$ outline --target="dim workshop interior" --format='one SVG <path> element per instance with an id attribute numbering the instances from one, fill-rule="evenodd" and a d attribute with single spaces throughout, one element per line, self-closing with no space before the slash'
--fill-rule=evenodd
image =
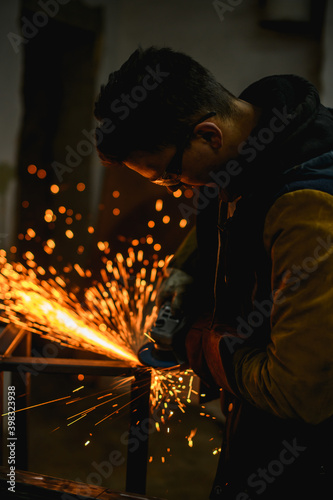
<path id="1" fill-rule="evenodd" d="M 324 106 L 333 107 L 333 2 L 320 0 L 255 0 L 233 1 L 171 0 L 158 2 L 151 0 L 5 0 L 0 4 L 2 75 L 0 83 L 1 114 L 0 155 L 0 323 L 1 441 L 0 494 L 2 499 L 130 499 L 199 500 L 208 499 L 218 465 L 225 422 L 217 391 L 211 391 L 189 366 L 170 352 L 155 351 L 160 322 L 174 328 L 168 309 L 158 310 L 155 302 L 168 263 L 196 222 L 194 205 L 197 192 L 189 186 L 171 192 L 126 168 L 105 168 L 96 152 L 94 106 L 101 87 L 138 47 L 169 47 L 189 55 L 211 71 L 226 88 L 237 95 L 253 82 L 269 75 L 300 75 L 316 86 Z M 140 104 L 142 95 L 137 94 L 137 101 L 122 105 L 127 113 Z"/>

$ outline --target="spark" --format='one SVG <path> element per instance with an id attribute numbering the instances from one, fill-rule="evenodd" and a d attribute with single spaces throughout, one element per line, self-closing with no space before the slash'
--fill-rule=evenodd
<path id="1" fill-rule="evenodd" d="M 144 332 L 148 330 L 157 314 L 152 300 L 155 286 L 140 278 L 146 276 L 146 270 L 142 268 L 133 285 L 129 285 L 130 276 L 126 268 L 123 256 L 119 253 L 114 262 L 101 272 L 102 281 L 86 290 L 83 304 L 72 294 L 67 293 L 65 280 L 50 266 L 48 271 L 56 277 L 47 281 L 36 271 L 28 268 L 19 263 L 8 263 L 4 252 L 0 252 L 0 298 L 3 302 L 0 306 L 2 320 L 15 323 L 43 336 L 75 348 L 88 349 L 108 356 L 113 359 L 123 360 L 130 365 L 139 365 L 137 352 L 144 339 Z M 26 252 L 27 263 L 34 264 L 34 255 L 30 252 Z M 74 268 L 80 276 L 85 276 L 85 272 L 78 264 L 74 264 Z"/>
<path id="2" fill-rule="evenodd" d="M 87 414 L 84 414 L 77 419 L 67 424 L 67 426 L 69 426 L 73 424 L 83 418 L 87 416 Z"/>
<path id="3" fill-rule="evenodd" d="M 45 402 L 34 405 L 27 407 L 21 409 L 15 410 L 15 414 L 16 413 L 37 407 L 53 403 L 58 402 L 71 397 L 72 396 L 67 396 L 60 398 Z M 0 416 L 5 416 L 9 414 L 7 413 L 5 413 Z"/>
<path id="4" fill-rule="evenodd" d="M 155 206 L 155 210 L 157 211 L 161 211 L 163 207 L 163 200 L 159 199 L 157 200 L 156 201 Z"/>
<path id="5" fill-rule="evenodd" d="M 193 376 L 191 376 L 189 384 L 189 387 L 187 396 L 187 400 L 190 404 L 191 400 L 190 397 L 192 390 L 193 380 Z"/>
<path id="6" fill-rule="evenodd" d="M 191 429 L 190 435 L 187 437 L 188 441 L 188 445 L 189 447 L 193 447 L 193 439 L 196 434 L 197 430 L 197 428 L 196 428 L 192 430 Z"/>
<path id="7" fill-rule="evenodd" d="M 77 388 L 72 391 L 72 392 L 76 392 L 84 388 L 84 386 L 81 386 Z"/>
<path id="8" fill-rule="evenodd" d="M 189 222 L 185 219 L 176 222 L 174 218 L 164 214 L 165 204 L 160 198 L 155 204 L 155 209 L 147 221 L 147 226 L 152 234 L 145 234 L 132 239 L 127 255 L 117 254 L 114 259 L 110 258 L 111 249 L 108 242 L 102 241 L 94 243 L 103 254 L 102 261 L 105 267 L 100 270 L 99 280 L 85 290 L 79 299 L 70 289 L 69 273 L 74 272 L 82 279 L 92 277 L 92 272 L 74 261 L 63 266 L 62 272 L 50 265 L 42 267 L 35 262 L 35 257 L 30 251 L 24 256 L 25 264 L 6 261 L 6 252 L 0 250 L 0 321 L 16 324 L 42 337 L 75 349 L 89 350 L 116 360 L 120 360 L 126 365 L 143 368 L 137 357 L 138 350 L 149 338 L 149 331 L 157 316 L 155 301 L 158 289 L 163 279 L 164 271 L 173 255 L 162 259 L 155 254 L 153 263 L 147 259 L 139 245 L 146 244 L 150 246 L 147 253 L 158 252 L 163 248 L 155 232 L 158 224 L 179 224 L 179 228 L 185 228 Z M 193 377 L 192 370 L 179 369 L 174 370 L 150 369 L 152 382 L 142 388 L 150 393 L 150 407 L 152 411 L 159 410 L 160 420 L 155 423 L 157 431 L 162 432 L 162 426 L 166 425 L 166 434 L 170 434 L 170 421 L 178 411 L 185 414 L 186 404 L 191 402 L 191 395 L 197 393 L 193 389 Z M 124 403 L 121 398 L 131 392 L 123 387 L 132 380 L 127 377 L 116 383 L 103 394 L 99 393 L 97 399 L 87 401 L 83 385 L 71 391 L 70 396 L 24 408 L 30 409 L 60 401 L 72 414 L 65 420 L 68 427 L 83 419 L 95 411 L 107 409 L 104 415 L 96 418 L 96 426 L 117 416 L 121 410 L 129 409 L 129 402 Z M 42 213 L 43 221 L 54 226 L 55 221 L 63 223 L 66 240 L 73 241 L 75 254 L 80 255 L 87 252 L 89 247 L 78 243 L 77 221 L 83 220 L 83 216 L 60 204 Z M 41 244 L 45 253 L 51 256 L 53 264 L 61 245 L 57 240 L 49 238 Z M 119 191 L 113 191 L 113 216 L 120 216 L 123 210 Z M 30 227 L 18 236 L 19 240 L 37 239 L 35 229 Z M 28 165 L 28 172 L 42 179 L 47 173 L 35 165 Z M 53 183 L 50 188 L 53 200 L 57 200 L 61 187 Z M 84 196 L 86 185 L 80 181 L 74 188 Z M 196 429 L 190 432 L 188 440 L 189 446 L 193 446 Z M 95 232 L 94 227 L 86 224 L 83 230 L 91 235 Z M 172 194 L 179 199 L 183 194 L 181 189 Z M 85 408 L 72 406 L 86 400 Z M 29 208 L 29 201 L 22 201 L 22 207 Z M 84 375 L 78 375 L 79 383 L 83 383 Z M 189 197 L 194 194 L 188 190 L 183 195 Z M 120 395 L 112 392 L 118 388 L 122 388 Z M 12 254 L 17 253 L 16 247 L 12 247 Z M 90 445 L 90 437 L 83 445 Z M 161 457 L 163 464 L 166 457 Z"/>
<path id="9" fill-rule="evenodd" d="M 43 337 L 72 348 L 88 350 L 105 355 L 112 359 L 120 360 L 129 366 L 142 366 L 137 357 L 137 352 L 149 337 L 149 332 L 157 316 L 155 301 L 157 291 L 163 279 L 164 270 L 172 256 L 153 261 L 149 269 L 142 249 L 133 249 L 134 242 L 128 250 L 128 256 L 118 253 L 113 260 L 107 257 L 103 260 L 105 267 L 100 270 L 100 280 L 85 290 L 84 299 L 79 301 L 75 294 L 67 289 L 67 281 L 52 265 L 45 269 L 35 264 L 33 252 L 26 252 L 25 257 L 27 264 L 8 262 L 5 250 L 0 250 L 0 320 L 9 323 L 13 323 Z M 150 395 L 150 403 L 152 411 L 156 409 L 162 412 L 160 422 L 156 422 L 156 430 L 161 431 L 160 425 L 167 425 L 170 433 L 169 421 L 177 409 L 184 414 L 186 406 L 182 400 L 189 400 L 192 390 L 193 376 L 191 370 L 165 370 L 151 368 L 152 377 L 146 388 Z M 105 416 L 94 424 L 99 425 L 128 407 L 129 403 L 121 405 L 118 401 L 121 395 L 113 396 L 111 392 L 99 398 L 99 402 L 71 415 L 67 420 L 67 426 L 72 425 L 103 405 L 112 406 Z M 72 398 L 65 404 L 72 404 L 85 398 L 74 398 L 74 394 L 84 388 L 83 385 L 73 390 L 71 395 L 61 399 Z M 89 271 L 76 264 L 69 265 L 82 277 L 88 276 Z M 127 378 L 118 383 L 118 388 L 132 379 Z M 108 248 L 107 242 L 102 242 L 104 251 Z M 35 407 L 51 403 L 52 401 L 35 405 Z M 53 240 L 49 240 L 48 244 L 53 247 Z M 85 376 L 78 376 L 78 380 L 83 380 Z M 46 279 L 46 271 L 51 278 Z M 53 212 L 47 214 L 53 218 Z"/>

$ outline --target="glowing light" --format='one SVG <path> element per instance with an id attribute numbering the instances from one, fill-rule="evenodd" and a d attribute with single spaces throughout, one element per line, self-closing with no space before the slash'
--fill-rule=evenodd
<path id="1" fill-rule="evenodd" d="M 192 430 L 191 429 L 190 435 L 187 437 L 188 441 L 188 445 L 189 447 L 193 447 L 193 439 L 196 434 L 197 430 L 197 428 L 196 428 Z"/>
<path id="2" fill-rule="evenodd" d="M 39 179 L 43 179 L 45 178 L 47 174 L 45 170 L 43 169 L 39 169 L 37 172 L 37 177 L 41 178 Z"/>
<path id="3" fill-rule="evenodd" d="M 173 196 L 176 198 L 177 198 L 181 197 L 182 193 L 182 190 L 180 189 L 176 190 L 178 191 L 173 192 Z"/>
<path id="4" fill-rule="evenodd" d="M 36 235 L 35 231 L 31 228 L 28 228 L 27 230 L 27 234 L 28 234 L 30 238 L 34 238 Z"/>
<path id="5" fill-rule="evenodd" d="M 35 174 L 37 172 L 37 168 L 36 165 L 32 164 L 30 164 L 27 169 L 28 173 L 31 174 Z"/>
<path id="6" fill-rule="evenodd" d="M 46 222 L 52 222 L 54 217 L 54 213 L 53 212 L 51 209 L 47 209 L 45 212 L 44 219 Z"/>
<path id="7" fill-rule="evenodd" d="M 192 189 L 186 189 L 184 192 L 184 196 L 187 198 L 191 198 L 193 197 L 193 193 Z"/>
<path id="8" fill-rule="evenodd" d="M 64 214 L 66 212 L 66 208 L 64 206 L 60 206 L 58 209 L 59 213 Z"/>
<path id="9" fill-rule="evenodd" d="M 161 211 L 163 208 L 163 200 L 159 199 L 157 201 L 156 199 L 155 207 L 156 211 Z"/>
<path id="10" fill-rule="evenodd" d="M 73 219 L 70 217 L 66 217 L 65 221 L 67 225 L 69 225 L 73 223 Z"/>
<path id="11" fill-rule="evenodd" d="M 155 226 L 155 222 L 152 220 L 151 219 L 148 223 L 148 226 L 149 228 L 153 228 Z"/>
<path id="12" fill-rule="evenodd" d="M 2 285 L 6 281 L 11 284 L 11 296 L 13 300 L 11 304 L 11 310 L 20 313 L 26 312 L 27 326 L 35 332 L 37 324 L 42 330 L 44 325 L 52 325 L 52 335 L 56 336 L 64 341 L 68 337 L 67 341 L 70 340 L 71 344 L 83 347 L 95 346 L 95 348 L 133 363 L 138 364 L 136 355 L 125 346 L 121 346 L 121 343 L 116 343 L 109 337 L 101 333 L 96 325 L 92 324 L 88 326 L 82 318 L 87 316 L 84 310 L 80 310 L 77 303 L 77 310 L 73 310 L 69 309 L 65 302 L 65 298 L 62 292 L 56 288 L 44 290 L 34 279 L 30 280 L 28 274 L 24 279 L 20 280 L 15 269 L 8 266 L 7 268 L 3 267 L 0 276 Z M 65 284 L 58 275 L 55 280 L 65 286 Z M 2 298 L 2 293 L 0 293 L 0 298 Z"/>
<path id="13" fill-rule="evenodd" d="M 179 221 L 179 226 L 182 228 L 186 227 L 187 223 L 187 220 L 185 219 L 181 219 L 180 223 Z"/>
<path id="14" fill-rule="evenodd" d="M 91 234 L 95 233 L 94 232 L 94 228 L 91 226 L 88 227 L 88 232 Z"/>
<path id="15" fill-rule="evenodd" d="M 118 216 L 120 213 L 120 209 L 118 208 L 114 208 L 113 211 L 113 215 Z"/>
<path id="16" fill-rule="evenodd" d="M 161 249 L 161 245 L 159 244 L 155 244 L 154 247 L 153 247 L 155 251 L 160 251 Z"/>
<path id="17" fill-rule="evenodd" d="M 74 233 L 70 230 L 66 230 L 65 235 L 66 233 L 67 238 L 72 239 L 74 237 Z"/>
<path id="18" fill-rule="evenodd" d="M 81 182 L 76 185 L 78 186 L 76 186 L 78 191 L 80 192 L 84 191 L 86 186 L 85 185 L 83 182 Z"/>
<path id="19" fill-rule="evenodd" d="M 55 244 L 54 240 L 50 239 L 49 240 L 48 239 L 46 243 L 47 245 L 47 246 L 53 249 L 55 248 Z"/>
<path id="20" fill-rule="evenodd" d="M 114 198 L 118 198 L 120 195 L 119 191 L 114 191 L 112 194 Z"/>
<path id="21" fill-rule="evenodd" d="M 26 252 L 27 265 L 32 268 L 25 267 L 20 263 L 7 263 L 5 252 L 0 250 L 0 315 L 3 320 L 20 325 L 33 332 L 66 346 L 93 351 L 123 362 L 130 366 L 136 366 L 140 364 L 137 357 L 138 348 L 147 341 L 146 336 L 157 317 L 157 311 L 154 305 L 157 291 L 164 274 L 163 268 L 169 260 L 169 256 L 159 261 L 153 259 L 152 268 L 148 268 L 149 261 L 144 256 L 143 249 L 136 252 L 132 246 L 128 250 L 128 256 L 118 253 L 113 261 L 104 258 L 105 266 L 100 273 L 102 280 L 84 291 L 84 298 L 77 299 L 76 293 L 66 291 L 68 278 L 64 279 L 55 267 L 49 265 L 48 270 L 53 276 L 48 281 L 40 276 L 45 274 L 45 270 L 36 264 L 32 252 Z M 186 406 L 179 398 L 190 394 L 193 378 L 190 371 L 181 372 L 181 377 L 178 369 L 174 372 L 152 369 L 152 385 L 146 388 L 150 393 L 152 407 L 161 408 L 162 412 L 160 423 L 156 422 L 156 429 L 160 431 L 160 425 L 166 425 L 174 413 L 170 410 L 171 404 L 176 403 L 180 411 L 184 414 Z M 81 411 L 70 417 L 67 425 L 71 425 L 83 418 L 99 405 L 95 405 L 90 409 Z M 96 425 L 118 413 L 121 408 L 115 403 L 111 412 L 101 419 Z M 88 276 L 90 272 L 76 263 L 73 267 L 80 276 Z M 184 391 L 187 379 L 190 378 L 190 390 Z M 72 266 L 68 265 L 62 272 L 70 271 Z M 188 439 L 193 442 L 194 430 Z M 81 383 L 85 376 L 79 375 L 78 379 Z M 72 392 L 82 390 L 82 385 Z M 101 242 L 106 247 L 109 242 Z"/>
<path id="22" fill-rule="evenodd" d="M 74 264 L 74 268 L 78 274 L 82 277 L 85 277 L 85 273 L 79 264 L 75 263 L 77 264 Z"/>
<path id="23" fill-rule="evenodd" d="M 53 194 L 57 194 L 58 193 L 60 189 L 58 185 L 53 184 L 52 186 L 51 184 L 50 190 Z"/>
<path id="24" fill-rule="evenodd" d="M 170 217 L 167 215 L 165 215 L 162 220 L 164 224 L 168 224 L 170 221 Z"/>

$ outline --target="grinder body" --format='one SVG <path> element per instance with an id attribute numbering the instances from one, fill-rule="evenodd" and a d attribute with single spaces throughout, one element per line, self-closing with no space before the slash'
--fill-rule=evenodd
<path id="1" fill-rule="evenodd" d="M 162 306 L 159 311 L 156 321 L 150 332 L 150 336 L 154 340 L 141 347 L 138 354 L 139 360 L 146 365 L 159 368 L 170 368 L 179 365 L 184 364 L 186 360 L 185 341 L 184 343 L 185 336 L 189 329 L 192 321 L 189 317 L 174 315 L 170 303 L 166 302 Z"/>

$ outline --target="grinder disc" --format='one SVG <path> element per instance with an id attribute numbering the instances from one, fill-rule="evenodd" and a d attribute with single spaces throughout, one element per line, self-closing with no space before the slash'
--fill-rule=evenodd
<path id="1" fill-rule="evenodd" d="M 171 350 L 163 350 L 156 348 L 154 342 L 148 342 L 142 346 L 139 350 L 138 355 L 139 360 L 145 365 L 155 368 L 168 368 L 175 367 L 180 365 L 180 363 L 175 356 Z"/>

